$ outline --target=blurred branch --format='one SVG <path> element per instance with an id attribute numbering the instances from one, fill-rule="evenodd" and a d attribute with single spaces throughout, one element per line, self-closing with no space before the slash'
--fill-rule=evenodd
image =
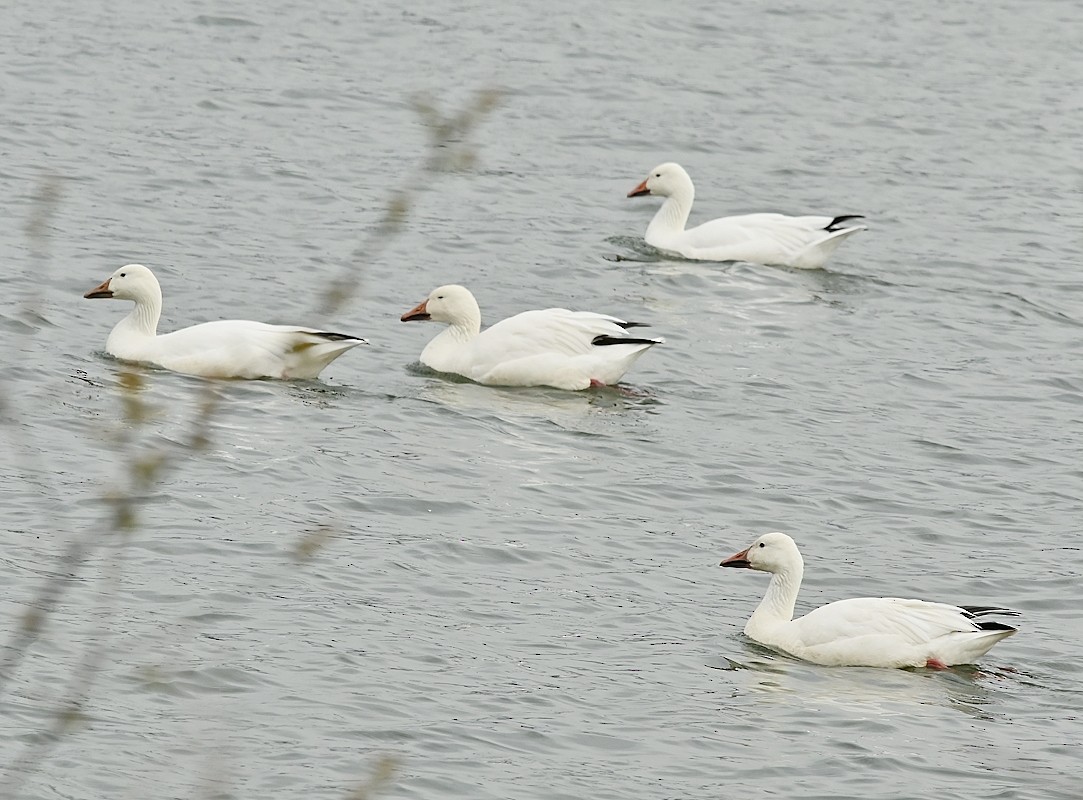
<path id="1" fill-rule="evenodd" d="M 105 496 L 111 512 L 105 531 L 94 528 L 75 535 L 57 556 L 56 570 L 39 586 L 0 652 L 0 689 L 2 693 L 42 633 L 75 577 L 85 566 L 90 552 L 111 535 L 119 544 L 98 588 L 102 609 L 98 625 L 57 702 L 51 724 L 27 744 L 23 752 L 8 765 L 0 789 L 0 798 L 14 797 L 34 772 L 39 770 L 63 736 L 84 722 L 86 705 L 109 652 L 113 609 L 123 577 L 125 545 L 140 526 L 140 514 L 147 492 L 186 456 L 206 449 L 210 441 L 210 426 L 219 401 L 216 382 L 206 381 L 188 432 L 179 448 L 164 449 L 159 445 L 141 446 L 139 432 L 156 417 L 155 410 L 144 400 L 144 373 L 137 368 L 123 368 L 117 373 L 118 389 L 123 418 L 114 438 L 124 466 L 121 487 Z M 435 176 L 472 168 L 477 158 L 469 137 L 498 104 L 503 94 L 492 89 L 478 92 L 460 111 L 444 114 L 428 94 L 415 97 L 412 104 L 429 133 L 427 155 L 400 187 L 392 191 L 381 218 L 322 296 L 321 313 L 329 316 L 358 294 L 363 266 L 376 258 L 399 236 L 419 196 L 433 187 Z M 25 230 L 40 276 L 48 267 L 49 230 L 61 197 L 61 180 L 51 176 L 41 181 Z M 377 761 L 368 780 L 348 793 L 347 800 L 371 800 L 390 785 L 397 767 L 397 760 L 384 756 Z M 325 524 L 303 535 L 292 554 L 297 561 L 308 560 L 334 536 L 335 530 Z M 17 448 L 31 468 L 25 470 L 27 480 L 49 474 L 35 462 L 39 454 L 26 440 Z M 17 422 L 15 410 L 0 386 L 0 422 Z M 31 312 L 37 312 L 40 296 L 27 305 Z M 50 486 L 39 486 L 41 497 L 51 496 Z M 18 426 L 10 424 L 12 437 L 19 437 Z M 37 281 L 34 286 L 46 287 L 47 281 Z"/>
<path id="2" fill-rule="evenodd" d="M 376 763 L 369 778 L 363 783 L 346 795 L 346 800 L 371 800 L 390 786 L 395 774 L 398 764 L 397 760 L 388 756 L 383 756 Z"/>
<path id="3" fill-rule="evenodd" d="M 24 614 L 18 619 L 14 629 L 0 651 L 0 693 L 6 684 L 39 634 L 62 593 L 63 579 L 58 576 L 45 583 Z M 31 258 L 36 272 L 42 279 L 30 283 L 39 290 L 49 283 L 44 278 L 49 267 L 48 250 L 49 241 L 48 232 L 59 205 L 61 194 L 61 180 L 54 176 L 45 176 L 38 185 L 24 230 L 29 241 Z M 31 446 L 22 426 L 18 425 L 18 409 L 4 394 L 0 394 L 0 421 L 5 423 L 13 444 L 10 449 L 22 463 L 23 478 L 34 486 L 40 496 L 47 498 L 55 496 L 52 486 L 47 483 L 49 472 L 40 462 L 40 450 Z M 58 557 L 59 575 L 75 575 L 84 558 L 84 543 L 77 537 L 72 539 Z M 40 297 L 36 295 L 22 303 L 27 317 L 40 317 Z M 29 336 L 30 327 L 21 335 Z M 0 385 L 0 393 L 8 388 Z M 58 525 L 48 525 L 55 530 Z M 54 507 L 49 502 L 47 509 Z"/>
<path id="4" fill-rule="evenodd" d="M 32 773 L 40 768 L 58 742 L 84 720 L 84 710 L 108 652 L 111 639 L 112 607 L 122 582 L 124 546 L 140 525 L 139 511 L 146 493 L 186 454 L 204 450 L 209 440 L 209 427 L 218 403 L 216 383 L 206 382 L 187 436 L 182 442 L 180 451 L 167 452 L 156 446 L 140 448 L 134 434 L 156 415 L 143 398 L 144 382 L 142 372 L 126 367 L 117 376 L 124 417 L 115 437 L 125 465 L 124 486 L 106 496 L 112 512 L 106 533 L 120 538 L 115 559 L 109 563 L 98 591 L 102 606 L 99 616 L 102 622 L 88 639 L 89 643 L 58 702 L 51 724 L 27 745 L 23 753 L 8 766 L 4 781 L 0 785 L 0 798 L 14 797 Z M 90 547 L 86 541 L 102 539 L 98 531 L 89 531 L 75 537 L 60 557 L 61 569 L 40 587 L 12 638 L 5 646 L 0 677 L 9 679 L 45 626 L 74 576 L 85 563 Z"/>
<path id="5" fill-rule="evenodd" d="M 25 231 L 37 256 L 43 256 L 47 248 L 49 227 L 58 207 L 61 196 L 61 180 L 56 176 L 47 176 L 39 183 L 38 190 L 33 199 L 33 206 L 25 227 Z"/>
<path id="6" fill-rule="evenodd" d="M 434 176 L 470 169 L 476 161 L 476 152 L 468 140 L 470 136 L 502 99 L 504 93 L 495 89 L 480 90 L 459 112 L 443 114 L 429 94 L 419 94 L 412 99 L 412 104 L 429 133 L 428 154 L 398 189 L 393 190 L 381 218 L 360 246 L 354 251 L 352 262 L 344 267 L 323 293 L 319 313 L 324 316 L 333 314 L 354 298 L 359 290 L 363 266 L 377 258 L 403 230 L 405 220 L 420 195 L 432 188 Z"/>
<path id="7" fill-rule="evenodd" d="M 335 529 L 327 525 L 321 525 L 313 530 L 306 532 L 299 540 L 293 550 L 293 557 L 295 561 L 302 562 L 311 558 L 324 547 L 335 536 Z"/>

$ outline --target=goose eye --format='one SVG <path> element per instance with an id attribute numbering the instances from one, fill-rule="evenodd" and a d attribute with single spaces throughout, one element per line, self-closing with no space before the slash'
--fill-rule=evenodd
<path id="1" fill-rule="evenodd" d="M 765 546 L 766 545 L 762 542 L 760 542 L 758 546 L 761 548 L 764 548 Z"/>
<path id="2" fill-rule="evenodd" d="M 126 277 L 126 273 L 120 273 L 119 277 Z"/>
<path id="3" fill-rule="evenodd" d="M 659 178 L 661 177 L 661 173 L 656 173 L 654 177 Z"/>
<path id="4" fill-rule="evenodd" d="M 439 295 L 436 299 L 440 300 L 444 299 L 444 296 L 442 294 L 440 297 Z"/>

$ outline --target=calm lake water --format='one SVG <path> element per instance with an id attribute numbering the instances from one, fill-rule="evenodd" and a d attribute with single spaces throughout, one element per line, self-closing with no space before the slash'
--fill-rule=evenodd
<path id="1" fill-rule="evenodd" d="M 386 755 L 398 761 L 387 798 L 1078 798 L 1083 770 L 1081 450 L 1083 313 L 1078 2 L 760 3 L 380 3 L 90 2 L 10 5 L 1 34 L 0 196 L 3 308 L 0 607 L 5 642 L 43 585 L 65 592 L 1 695 L 0 763 L 35 762 L 18 795 L 29 798 L 345 798 Z M 142 499 L 139 528 L 127 538 L 112 532 L 107 496 L 124 482 L 126 456 L 117 435 L 173 452 L 189 437 L 205 381 L 149 370 L 139 395 L 156 413 L 142 428 L 125 422 L 116 362 L 104 355 L 105 339 L 126 308 L 80 295 L 130 261 L 153 267 L 166 292 L 162 330 L 227 317 L 320 325 L 370 338 L 311 383 L 222 382 L 207 451 L 177 458 Z M 718 562 L 769 529 L 793 534 L 807 558 L 800 612 L 841 597 L 888 594 L 1019 609 L 1019 631 L 972 668 L 938 672 L 817 668 L 750 643 L 740 631 L 766 587 L 766 575 L 718 569 Z M 438 283 L 470 285 L 489 322 L 528 308 L 567 305 L 642 320 L 667 339 L 628 374 L 629 393 L 491 389 L 431 375 L 415 362 L 437 327 L 397 321 Z M 654 164 L 681 161 L 698 183 L 694 222 L 733 212 L 865 213 L 870 229 L 846 242 L 823 272 L 667 260 L 640 243 L 658 200 L 624 198 Z M 502 104 L 479 128 L 474 169 L 433 178 L 391 245 L 372 258 L 355 253 L 425 156 L 429 134 L 409 99 L 425 90 L 447 111 L 494 85 L 507 90 Z M 89 654 L 103 655 L 82 720 L 41 759 L 34 754 Z M 320 292 L 352 261 L 364 263 L 361 296 L 331 316 L 318 315 Z M 58 560 L 68 543 L 93 544 L 78 570 Z M 47 175 L 60 178 L 56 207 L 34 203 Z"/>

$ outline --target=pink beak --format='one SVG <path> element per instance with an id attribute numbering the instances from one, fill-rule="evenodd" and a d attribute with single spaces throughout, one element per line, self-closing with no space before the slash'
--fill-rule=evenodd
<path id="1" fill-rule="evenodd" d="M 107 279 L 98 286 L 90 290 L 84 294 L 84 299 L 107 298 L 113 298 L 113 293 L 110 287 L 110 279 Z"/>
<path id="2" fill-rule="evenodd" d="M 737 553 L 722 561 L 719 565 L 723 567 L 746 568 L 751 568 L 748 558 L 748 547 L 746 549 Z"/>
<path id="3" fill-rule="evenodd" d="M 427 310 L 427 299 L 401 316 L 399 321 L 420 321 L 429 320 L 430 316 Z"/>
<path id="4" fill-rule="evenodd" d="M 647 180 L 644 180 L 633 189 L 632 191 L 628 193 L 627 197 L 633 197 L 645 195 L 649 195 L 650 191 L 647 187 Z"/>

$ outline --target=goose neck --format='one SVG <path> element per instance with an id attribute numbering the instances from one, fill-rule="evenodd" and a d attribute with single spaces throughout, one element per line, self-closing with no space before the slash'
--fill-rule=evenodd
<path id="1" fill-rule="evenodd" d="M 694 190 L 690 187 L 682 187 L 667 198 L 650 223 L 647 234 L 654 233 L 668 234 L 684 232 L 694 199 Z"/>
<path id="2" fill-rule="evenodd" d="M 790 622 L 793 618 L 794 610 L 803 575 L 803 566 L 796 564 L 773 574 L 766 593 L 749 621 L 749 626 L 771 625 Z"/>
<path id="3" fill-rule="evenodd" d="M 467 342 L 475 338 L 480 334 L 481 328 L 481 321 L 480 312 L 465 315 L 450 323 L 447 330 L 447 337 L 462 342 Z"/>
<path id="4" fill-rule="evenodd" d="M 119 329 L 122 325 L 126 332 L 148 337 L 154 337 L 160 317 L 162 306 L 161 290 L 155 293 L 149 293 L 137 298 L 133 309 L 127 317 L 118 324 Z"/>

